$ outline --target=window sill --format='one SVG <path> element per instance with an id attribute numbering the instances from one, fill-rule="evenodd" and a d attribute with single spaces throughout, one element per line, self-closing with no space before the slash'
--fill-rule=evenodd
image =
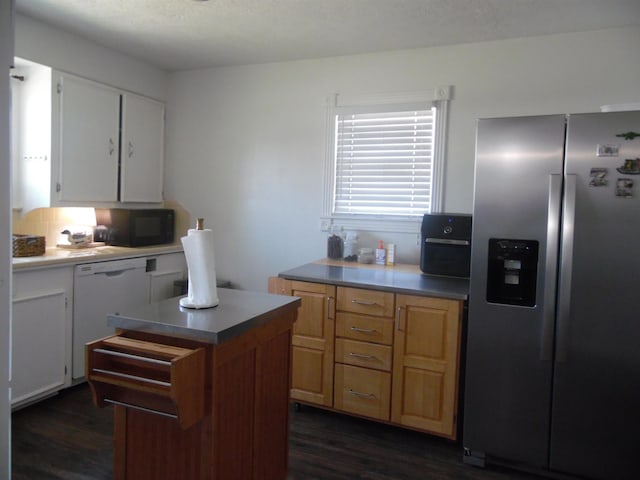
<path id="1" fill-rule="evenodd" d="M 376 217 L 362 218 L 336 216 L 332 217 L 321 217 L 320 222 L 321 231 L 328 231 L 335 226 L 340 227 L 344 230 L 402 233 L 415 234 L 421 232 L 422 217 L 408 218 L 392 218 L 386 217 L 382 218 Z"/>

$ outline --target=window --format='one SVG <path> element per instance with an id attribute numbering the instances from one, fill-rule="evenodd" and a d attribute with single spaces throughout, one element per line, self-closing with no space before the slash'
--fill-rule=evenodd
<path id="1" fill-rule="evenodd" d="M 440 87 L 434 91 L 380 97 L 350 97 L 336 96 L 335 104 L 328 109 L 327 164 L 326 168 L 324 225 L 336 224 L 350 229 L 417 232 L 423 213 L 438 210 L 441 202 L 441 185 L 447 105 L 450 87 Z"/>

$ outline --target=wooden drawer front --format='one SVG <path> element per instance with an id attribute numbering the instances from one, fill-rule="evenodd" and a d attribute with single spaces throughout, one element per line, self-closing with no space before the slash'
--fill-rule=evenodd
<path id="1" fill-rule="evenodd" d="M 343 287 L 338 287 L 337 296 L 337 310 L 345 312 L 349 312 L 358 313 L 383 317 L 392 317 L 394 312 L 394 294 L 389 292 Z"/>
<path id="2" fill-rule="evenodd" d="M 192 349 L 128 338 L 116 335 L 89 343 L 86 347 L 86 377 L 89 382 L 96 405 L 100 407 L 115 404 L 175 418 L 182 428 L 187 428 L 204 418 L 205 400 L 205 363 L 206 351 L 204 347 Z"/>
<path id="3" fill-rule="evenodd" d="M 391 371 L 392 359 L 392 348 L 388 346 L 338 338 L 335 345 L 335 361 L 341 363 L 369 368 L 386 371 Z"/>
<path id="4" fill-rule="evenodd" d="M 336 336 L 358 340 L 388 345 L 392 345 L 393 341 L 394 324 L 394 320 L 377 317 L 373 317 L 349 313 L 339 312 L 336 318 Z"/>
<path id="5" fill-rule="evenodd" d="M 380 371 L 340 364 L 335 365 L 335 379 L 334 400 L 335 408 L 351 413 L 388 421 L 390 417 L 390 399 L 391 377 L 389 373 Z"/>

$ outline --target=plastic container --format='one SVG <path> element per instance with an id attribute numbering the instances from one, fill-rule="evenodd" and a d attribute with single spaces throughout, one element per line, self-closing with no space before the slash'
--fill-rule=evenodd
<path id="1" fill-rule="evenodd" d="M 362 248 L 359 250 L 358 259 L 358 263 L 366 264 L 370 264 L 374 263 L 375 259 L 375 255 L 373 249 L 371 248 Z"/>

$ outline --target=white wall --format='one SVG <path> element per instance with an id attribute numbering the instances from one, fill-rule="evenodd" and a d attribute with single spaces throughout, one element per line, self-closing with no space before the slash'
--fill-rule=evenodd
<path id="1" fill-rule="evenodd" d="M 179 72 L 169 76 L 166 190 L 169 198 L 178 199 L 195 217 L 200 216 L 214 229 L 217 275 L 245 289 L 265 290 L 268 276 L 326 255 L 326 234 L 318 230 L 322 204 L 325 121 L 324 98 L 333 93 L 384 93 L 421 90 L 443 85 L 454 85 L 454 97 L 451 103 L 444 205 L 445 212 L 472 212 L 475 124 L 478 117 L 597 111 L 601 105 L 640 101 L 640 29 L 616 29 L 593 32 L 315 60 Z M 365 235 L 366 246 L 374 246 L 378 238 L 397 243 L 397 259 L 405 263 L 419 263 L 419 251 L 415 234 L 393 235 L 373 232 Z"/>
<path id="2" fill-rule="evenodd" d="M 11 478 L 10 471 L 10 420 L 9 377 L 10 347 L 10 280 L 11 276 L 10 235 L 3 233 L 0 237 L 0 478 Z M 11 60 L 12 33 L 9 2 L 0 2 L 0 70 L 2 74 L 0 78 L 0 232 L 10 232 L 11 228 L 11 181 L 10 158 L 10 107 L 9 68 Z"/>
<path id="3" fill-rule="evenodd" d="M 19 57 L 102 83 L 164 101 L 166 97 L 167 85 L 167 72 L 129 57 L 72 34 L 57 29 L 25 16 L 17 14 L 15 28 L 15 55 Z"/>

